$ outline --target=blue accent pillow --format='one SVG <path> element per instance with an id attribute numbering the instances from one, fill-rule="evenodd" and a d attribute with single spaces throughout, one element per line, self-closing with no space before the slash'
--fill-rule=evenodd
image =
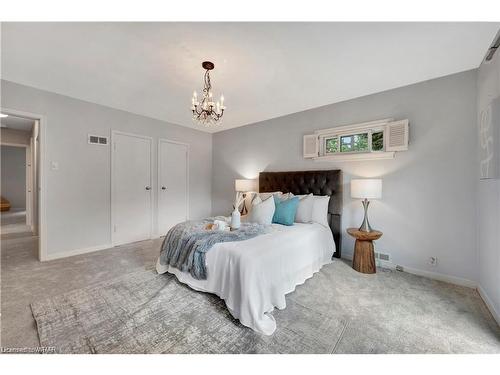
<path id="1" fill-rule="evenodd" d="M 280 224 L 290 226 L 294 224 L 295 217 L 299 202 L 299 197 L 294 197 L 285 200 L 281 200 L 278 196 L 274 195 L 275 207 L 275 211 L 273 216 L 272 223 Z"/>

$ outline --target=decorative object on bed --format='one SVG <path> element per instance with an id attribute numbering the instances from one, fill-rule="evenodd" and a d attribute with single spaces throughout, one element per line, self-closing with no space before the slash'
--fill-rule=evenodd
<path id="1" fill-rule="evenodd" d="M 362 203 L 364 208 L 364 218 L 359 230 L 365 232 L 371 232 L 372 230 L 368 220 L 368 215 L 367 215 L 369 203 L 370 203 L 368 199 L 380 199 L 382 194 L 382 179 L 352 179 L 351 182 L 351 198 L 363 199 Z"/>
<path id="2" fill-rule="evenodd" d="M 206 225 L 214 223 L 215 217 L 198 221 L 188 221 L 178 224 L 169 230 L 162 244 L 159 261 L 159 266 L 164 266 L 169 265 L 189 274 L 194 278 L 200 280 L 207 279 L 207 273 L 205 259 L 206 254 L 215 244 L 225 242 L 243 241 L 267 232 L 266 226 L 254 223 L 243 223 L 239 230 L 231 231 L 207 230 Z"/>
<path id="3" fill-rule="evenodd" d="M 241 224 L 241 215 L 237 207 L 236 206 L 231 215 L 231 223 L 230 225 L 233 230 L 239 229 Z"/>
<path id="4" fill-rule="evenodd" d="M 286 225 L 288 226 L 293 225 L 299 202 L 299 197 L 293 197 L 282 199 L 276 195 L 273 196 L 275 207 L 275 211 L 273 217 L 272 222 L 278 224 Z"/>
<path id="5" fill-rule="evenodd" d="M 273 218 L 275 210 L 275 202 L 273 196 L 268 197 L 266 200 L 262 201 L 262 200 L 258 194 L 252 202 L 252 210 L 251 210 L 247 220 L 248 222 L 252 222 L 264 225 L 271 225 Z"/>
<path id="6" fill-rule="evenodd" d="M 295 195 L 313 194 L 315 198 L 318 196 L 329 196 L 326 222 L 332 233 L 335 241 L 336 249 L 334 256 L 340 259 L 341 255 L 341 221 L 343 197 L 343 183 L 341 170 L 316 170 L 312 171 L 274 172 L 261 172 L 259 176 L 259 193 L 282 191 L 284 193 L 292 193 Z"/>
<path id="7" fill-rule="evenodd" d="M 257 190 L 256 181 L 257 180 L 245 179 L 236 179 L 235 182 L 235 190 L 236 192 L 241 194 L 242 198 L 242 207 L 240 211 L 241 215 L 246 215 L 248 212 L 246 205 L 246 200 L 247 194 L 251 192 L 255 192 Z"/>
<path id="8" fill-rule="evenodd" d="M 372 274 L 376 273 L 376 265 L 375 261 L 373 241 L 379 239 L 383 233 L 379 231 L 373 231 L 367 232 L 354 228 L 350 228 L 346 230 L 350 235 L 356 239 L 352 264 L 352 268 L 361 273 Z"/>
<path id="9" fill-rule="evenodd" d="M 312 215 L 311 220 L 324 226 L 328 227 L 328 222 L 327 218 L 328 216 L 328 209 L 330 200 L 330 196 L 313 196 L 313 204 Z"/>
<path id="10" fill-rule="evenodd" d="M 239 191 L 237 191 L 236 194 L 235 200 L 233 205 L 234 209 L 231 215 L 231 228 L 234 229 L 238 229 L 240 226 L 241 216 L 239 208 L 242 203 L 244 203 L 245 198 L 243 194 Z"/>
<path id="11" fill-rule="evenodd" d="M 302 195 L 296 196 L 299 198 L 299 202 L 295 218 L 295 222 L 300 223 L 310 223 L 312 220 L 312 215 L 314 200 L 313 194 L 309 194 L 307 195 Z"/>
<path id="12" fill-rule="evenodd" d="M 205 60 L 202 64 L 203 69 L 205 69 L 203 95 L 202 101 L 198 103 L 198 98 L 196 90 L 193 94 L 191 110 L 192 111 L 193 119 L 197 121 L 206 127 L 218 124 L 222 117 L 226 108 L 224 105 L 224 96 L 220 95 L 220 100 L 214 104 L 210 76 L 210 70 L 214 69 L 214 63 Z"/>
<path id="13" fill-rule="evenodd" d="M 277 195 L 281 198 L 283 195 L 283 193 L 279 191 L 274 191 L 276 192 L 272 192 L 258 193 L 257 196 L 263 201 L 267 200 L 269 198 L 275 196 L 273 195 Z"/>
<path id="14" fill-rule="evenodd" d="M 225 220 L 219 220 L 215 219 L 213 223 L 208 223 L 205 227 L 206 230 L 210 230 L 229 231 L 230 229 L 230 227 Z"/>

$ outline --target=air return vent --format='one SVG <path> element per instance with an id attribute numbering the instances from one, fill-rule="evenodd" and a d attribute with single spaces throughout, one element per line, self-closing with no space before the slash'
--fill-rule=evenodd
<path id="1" fill-rule="evenodd" d="M 389 262 L 390 260 L 390 255 L 385 253 L 383 253 L 375 252 L 375 258 L 380 260 Z"/>
<path id="2" fill-rule="evenodd" d="M 88 137 L 88 142 L 89 144 L 104 145 L 104 146 L 108 144 L 108 137 L 99 136 L 97 135 L 93 135 L 89 134 Z"/>

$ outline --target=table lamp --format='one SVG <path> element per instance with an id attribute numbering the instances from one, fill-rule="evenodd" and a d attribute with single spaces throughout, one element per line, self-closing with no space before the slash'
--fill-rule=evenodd
<path id="1" fill-rule="evenodd" d="M 364 208 L 364 218 L 362 223 L 358 230 L 368 232 L 372 231 L 367 215 L 369 203 L 370 203 L 369 199 L 380 199 L 382 195 L 382 179 L 352 179 L 351 182 L 351 197 L 358 199 L 363 199 L 362 203 Z"/>
<path id="2" fill-rule="evenodd" d="M 251 192 L 256 191 L 256 180 L 246 179 L 236 179 L 235 182 L 235 191 L 239 193 L 242 193 L 243 203 L 243 207 L 241 211 L 242 216 L 243 215 L 247 214 L 248 211 L 246 207 L 246 203 L 245 199 L 248 192 Z"/>

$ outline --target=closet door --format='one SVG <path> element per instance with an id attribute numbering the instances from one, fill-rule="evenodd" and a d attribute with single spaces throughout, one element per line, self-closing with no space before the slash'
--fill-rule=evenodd
<path id="1" fill-rule="evenodd" d="M 152 139 L 148 137 L 120 132 L 113 132 L 112 137 L 113 146 L 112 151 L 112 235 L 113 246 L 152 238 L 152 194 L 151 157 Z"/>
<path id="2" fill-rule="evenodd" d="M 165 235 L 171 227 L 188 219 L 188 169 L 189 147 L 187 144 L 178 143 L 161 139 L 158 148 L 158 181 L 159 185 L 158 190 L 159 194 L 158 201 L 158 226 L 160 235 Z"/>

